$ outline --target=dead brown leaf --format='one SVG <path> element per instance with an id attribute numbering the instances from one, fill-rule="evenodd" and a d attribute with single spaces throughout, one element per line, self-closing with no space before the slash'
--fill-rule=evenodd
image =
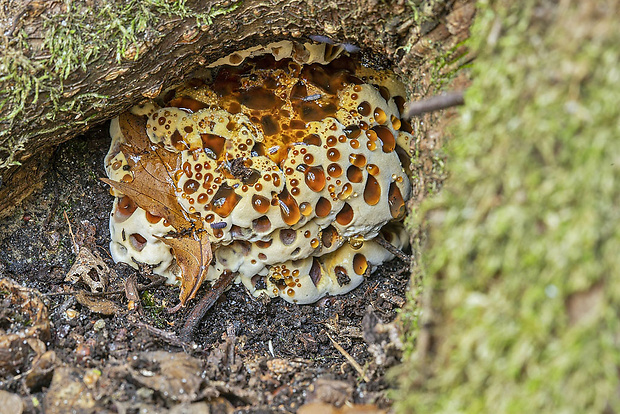
<path id="1" fill-rule="evenodd" d="M 117 305 L 113 302 L 107 299 L 90 295 L 85 291 L 79 291 L 75 296 L 77 301 L 83 306 L 87 307 L 90 311 L 101 314 L 106 315 L 112 315 L 116 314 L 120 310 Z"/>
<path id="2" fill-rule="evenodd" d="M 175 237 L 159 238 L 172 248 L 178 264 L 182 271 L 182 283 L 180 297 L 180 307 L 193 298 L 206 276 L 207 268 L 213 256 L 207 234 L 199 230 L 203 227 L 202 221 L 187 213 L 178 203 L 173 174 L 179 167 L 181 155 L 167 150 L 162 146 L 151 142 L 146 133 L 146 118 L 128 113 L 124 113 L 119 118 L 120 127 L 127 142 L 120 147 L 128 161 L 129 171 L 133 178 L 126 181 L 115 181 L 104 178 L 102 180 L 132 199 L 139 207 L 154 215 L 164 217 L 178 233 Z"/>
<path id="3" fill-rule="evenodd" d="M 91 252 L 91 250 L 84 246 L 79 248 L 79 252 L 74 263 L 64 279 L 74 284 L 81 281 L 88 285 L 91 291 L 100 293 L 105 291 L 107 287 L 109 279 L 109 275 L 113 272 L 96 252 Z"/>
<path id="4" fill-rule="evenodd" d="M 212 252 L 210 243 L 207 232 L 201 231 L 193 231 L 192 233 L 178 237 L 172 238 L 158 238 L 163 242 L 172 248 L 178 264 L 182 271 L 183 275 L 180 296 L 180 305 L 184 306 L 186 302 L 195 297 L 197 291 L 202 284 L 207 274 L 208 267 L 212 258 Z"/>
<path id="5" fill-rule="evenodd" d="M 154 215 L 163 217 L 178 231 L 194 227 L 201 228 L 203 223 L 199 220 L 195 221 L 179 204 L 177 200 L 176 189 L 172 175 L 173 171 L 177 170 L 180 162 L 180 155 L 165 149 L 160 145 L 151 143 L 146 134 L 146 119 L 129 113 L 125 113 L 119 117 L 120 127 L 128 143 L 120 146 L 128 162 L 130 168 L 128 172 L 134 177 L 130 182 L 120 182 L 101 177 L 102 181 L 110 185 L 131 198 L 138 206 Z"/>

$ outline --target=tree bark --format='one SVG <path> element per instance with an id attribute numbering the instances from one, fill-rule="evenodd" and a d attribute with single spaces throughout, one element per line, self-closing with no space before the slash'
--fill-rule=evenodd
<path id="1" fill-rule="evenodd" d="M 237 1 L 160 0 L 117 2 L 113 0 L 78 0 L 63 2 L 32 0 L 0 0 L 0 27 L 3 39 L 0 66 L 0 120 L 0 217 L 29 193 L 46 169 L 47 162 L 55 146 L 114 116 L 145 98 L 155 97 L 166 86 L 173 84 L 196 68 L 210 63 L 237 50 L 284 39 L 308 42 L 312 35 L 326 36 L 335 41 L 360 46 L 362 58 L 375 65 L 394 66 L 413 80 L 424 66 L 425 59 L 454 45 L 463 38 L 473 15 L 472 1 L 430 1 L 414 8 L 405 0 L 386 1 L 360 0 L 303 1 L 299 0 Z M 419 39 L 430 39 L 442 47 L 430 47 Z"/>

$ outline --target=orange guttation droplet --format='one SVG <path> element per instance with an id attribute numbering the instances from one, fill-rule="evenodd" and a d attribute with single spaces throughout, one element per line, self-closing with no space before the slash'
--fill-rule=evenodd
<path id="1" fill-rule="evenodd" d="M 327 170 L 328 174 L 332 177 L 336 178 L 342 175 L 342 169 L 339 164 L 333 163 L 328 165 Z"/>
<path id="2" fill-rule="evenodd" d="M 381 197 L 381 188 L 377 180 L 372 175 L 368 175 L 366 185 L 364 191 L 364 199 L 366 203 L 372 206 L 376 205 L 379 201 Z"/>
<path id="3" fill-rule="evenodd" d="M 137 206 L 130 197 L 124 196 L 119 200 L 117 208 L 119 219 L 124 219 L 132 215 L 135 210 L 136 210 Z"/>
<path id="4" fill-rule="evenodd" d="M 200 183 L 195 180 L 191 179 L 186 181 L 183 187 L 183 191 L 187 194 L 189 195 L 195 193 L 200 187 Z"/>
<path id="5" fill-rule="evenodd" d="M 405 205 L 404 200 L 400 191 L 396 183 L 392 182 L 390 185 L 388 193 L 388 202 L 390 210 L 392 217 L 398 219 L 402 218 L 405 214 Z"/>
<path id="6" fill-rule="evenodd" d="M 366 271 L 368 267 L 368 264 L 366 259 L 364 255 L 358 253 L 354 255 L 353 262 L 353 268 L 356 274 L 361 275 L 363 275 Z"/>
<path id="7" fill-rule="evenodd" d="M 366 158 L 364 155 L 360 154 L 350 154 L 349 157 L 349 162 L 354 165 L 360 168 L 363 168 L 366 164 Z"/>
<path id="8" fill-rule="evenodd" d="M 373 115 L 375 119 L 376 122 L 380 124 L 385 124 L 387 120 L 387 116 L 386 114 L 381 108 L 377 107 L 378 108 L 375 108 Z"/>
<path id="9" fill-rule="evenodd" d="M 282 218 L 287 225 L 292 226 L 296 224 L 300 220 L 301 216 L 300 210 L 298 205 L 295 199 L 290 195 L 288 191 L 285 186 L 283 191 L 278 195 L 278 201 Z"/>
<path id="10" fill-rule="evenodd" d="M 345 203 L 341 210 L 340 211 L 336 216 L 336 220 L 339 224 L 343 226 L 347 225 L 353 220 L 354 214 L 354 213 L 351 207 L 348 203 Z"/>
<path id="11" fill-rule="evenodd" d="M 332 206 L 330 202 L 330 201 L 323 197 L 320 197 L 318 201 L 317 202 L 315 210 L 318 217 L 322 218 L 327 216 L 330 214 Z"/>
<path id="12" fill-rule="evenodd" d="M 374 176 L 378 175 L 380 171 L 379 167 L 377 165 L 373 164 L 368 164 L 366 167 L 366 171 L 367 169 L 368 173 Z"/>
<path id="13" fill-rule="evenodd" d="M 312 206 L 307 202 L 302 202 L 299 207 L 300 207 L 300 211 L 302 215 L 307 216 L 309 216 L 312 212 Z"/>
<path id="14" fill-rule="evenodd" d="M 305 154 L 303 159 L 305 164 L 311 165 L 314 161 L 314 159 L 313 155 L 309 154 Z"/>
<path id="15" fill-rule="evenodd" d="M 220 186 L 218 190 L 213 197 L 213 199 L 210 204 L 211 206 L 211 210 L 223 218 L 228 217 L 234 208 L 238 203 L 242 197 L 236 194 L 232 188 L 225 183 Z"/>
<path id="16" fill-rule="evenodd" d="M 327 158 L 331 161 L 338 161 L 340 158 L 340 153 L 337 149 L 333 148 L 332 148 L 327 151 Z"/>
<path id="17" fill-rule="evenodd" d="M 393 115 L 392 114 L 391 119 L 392 125 L 394 129 L 398 131 L 399 130 L 401 126 L 401 122 L 399 118 L 398 118 Z"/>
<path id="18" fill-rule="evenodd" d="M 357 167 L 352 165 L 347 170 L 347 177 L 350 181 L 354 183 L 358 183 L 362 182 L 363 178 L 363 174 L 361 169 Z"/>
<path id="19" fill-rule="evenodd" d="M 371 128 L 375 131 L 382 142 L 382 146 L 383 152 L 387 153 L 391 152 L 395 149 L 396 143 L 394 136 L 390 130 L 384 126 L 381 125 Z"/>
<path id="20" fill-rule="evenodd" d="M 314 238 L 313 238 L 310 243 L 311 247 L 314 249 L 318 248 L 320 244 L 318 239 Z"/>
<path id="21" fill-rule="evenodd" d="M 148 211 L 145 212 L 145 213 L 147 221 L 152 224 L 155 224 L 159 222 L 162 218 L 163 217 L 152 214 Z"/>
<path id="22" fill-rule="evenodd" d="M 261 214 L 265 214 L 269 209 L 270 205 L 270 200 L 263 196 L 262 196 L 255 194 L 252 197 L 252 205 L 255 211 L 256 211 Z"/>
<path id="23" fill-rule="evenodd" d="M 347 184 L 344 184 L 341 191 L 338 195 L 338 198 L 341 200 L 345 200 L 351 195 L 353 191 L 352 187 L 350 183 L 345 183 Z"/>
<path id="24" fill-rule="evenodd" d="M 325 186 L 326 182 L 324 170 L 323 170 L 322 166 L 309 167 L 305 172 L 305 181 L 307 185 L 312 191 L 317 192 L 322 191 Z"/>

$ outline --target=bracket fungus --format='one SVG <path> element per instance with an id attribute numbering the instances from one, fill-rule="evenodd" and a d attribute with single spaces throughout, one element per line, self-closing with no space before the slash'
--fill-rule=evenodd
<path id="1" fill-rule="evenodd" d="M 104 163 L 115 200 L 110 220 L 112 257 L 118 262 L 151 264 L 155 273 L 166 276 L 171 284 L 182 280 L 181 302 L 191 298 L 203 280 L 216 280 L 223 271 L 237 272 L 237 283 L 243 283 L 253 295 L 265 294 L 298 303 L 312 303 L 325 295 L 345 294 L 360 284 L 367 273 L 394 256 L 372 240 L 379 234 L 401 249 L 409 240 L 400 223 L 412 188 L 407 172 L 412 127 L 400 117 L 404 103 L 405 89 L 392 72 L 365 68 L 338 45 L 281 42 L 237 52 L 215 62 L 193 78 L 162 93 L 158 99 L 139 105 L 111 121 L 112 145 Z M 183 238 L 200 245 L 179 257 Z M 197 275 L 187 276 L 190 266 Z"/>

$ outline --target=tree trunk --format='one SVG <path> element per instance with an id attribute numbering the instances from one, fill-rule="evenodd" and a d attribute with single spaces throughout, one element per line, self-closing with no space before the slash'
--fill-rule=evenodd
<path id="1" fill-rule="evenodd" d="M 444 54 L 465 37 L 473 15 L 472 1 L 428 1 L 412 7 L 408 1 L 348 0 L 315 1 L 281 0 L 262 1 L 135 0 L 124 2 L 109 0 L 68 0 L 64 2 L 33 0 L 0 0 L 0 24 L 3 53 L 0 60 L 0 217 L 30 192 L 43 173 L 55 146 L 114 116 L 145 98 L 155 97 L 162 89 L 199 67 L 238 50 L 283 39 L 311 42 L 309 36 L 325 36 L 336 42 L 360 46 L 362 58 L 379 65 L 394 66 L 409 78 L 412 92 L 425 96 L 430 84 L 421 89 L 414 83 L 428 67 L 432 57 Z"/>

